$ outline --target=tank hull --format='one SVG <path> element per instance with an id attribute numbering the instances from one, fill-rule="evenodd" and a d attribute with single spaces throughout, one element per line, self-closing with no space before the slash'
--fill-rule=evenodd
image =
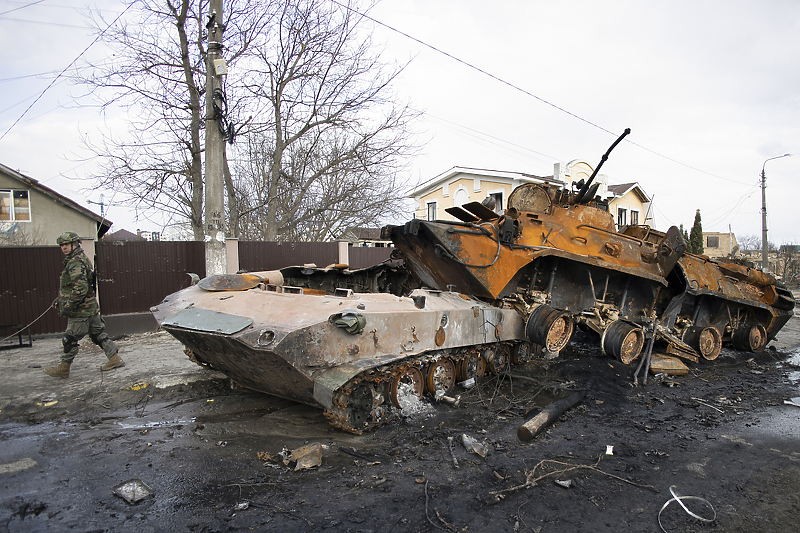
<path id="1" fill-rule="evenodd" d="M 415 364 L 422 370 L 444 355 L 455 363 L 477 346 L 513 343 L 524 336 L 522 317 L 514 309 L 497 307 L 459 293 L 417 289 L 404 298 L 386 293 L 354 293 L 348 291 L 339 296 L 300 287 L 262 286 L 237 291 L 210 291 L 193 285 L 169 297 L 152 311 L 160 325 L 183 343 L 195 361 L 225 373 L 240 386 L 335 411 L 338 393 L 352 381 L 360 379 L 372 372 L 376 395 L 384 395 L 393 378 Z M 349 317 L 357 317 L 355 329 L 342 324 Z"/>

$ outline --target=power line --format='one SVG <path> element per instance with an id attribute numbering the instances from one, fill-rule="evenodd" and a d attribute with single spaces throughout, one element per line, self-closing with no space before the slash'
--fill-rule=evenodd
<path id="1" fill-rule="evenodd" d="M 7 134 L 14 128 L 28 112 L 63 75 L 70 68 L 107 32 L 133 5 L 133 2 L 126 7 L 124 11 L 117 16 L 115 20 L 110 23 L 106 28 L 101 31 L 91 43 L 52 80 L 50 84 L 46 87 L 11 126 L 0 136 L 0 140 L 4 139 Z"/>
<path id="2" fill-rule="evenodd" d="M 594 127 L 612 135 L 617 136 L 618 134 L 588 120 L 528 91 L 485 70 L 440 49 L 406 33 L 356 10 L 348 5 L 342 4 L 335 0 L 330 0 L 334 3 L 394 32 L 399 34 L 419 44 L 437 52 L 455 61 L 516 90 L 541 102 Z"/>
<path id="3" fill-rule="evenodd" d="M 49 72 L 45 72 L 34 74 L 22 75 L 13 77 L 5 78 L 0 78 L 0 82 L 15 81 L 34 77 L 38 77 L 48 75 L 52 75 L 52 72 L 48 71 Z"/>
<path id="4" fill-rule="evenodd" d="M 391 26 L 336 0 L 331 0 L 331 2 L 391 31 L 401 35 L 421 45 L 447 57 L 457 62 L 513 89 L 537 100 L 580 121 L 611 135 L 617 136 L 618 134 L 547 100 L 506 80 L 421 40 L 411 35 Z M 643 150 L 682 166 L 700 173 L 726 181 L 743 185 L 749 184 L 733 180 L 708 172 L 685 163 L 630 140 L 626 139 L 625 141 Z"/>
<path id="5" fill-rule="evenodd" d="M 46 0 L 35 0 L 37 1 L 33 2 L 2 12 L 0 12 L 0 16 L 16 11 L 24 9 L 41 3 L 45 1 Z"/>
<path id="6" fill-rule="evenodd" d="M 7 21 L 19 22 L 26 23 L 35 24 L 39 24 L 58 27 L 72 28 L 79 29 L 86 29 L 86 27 L 82 26 L 42 21 L 23 19 L 7 17 L 2 17 L 2 20 Z"/>
<path id="7" fill-rule="evenodd" d="M 489 134 L 449 120 L 424 112 L 424 115 L 435 122 L 438 122 L 453 131 L 458 132 L 457 127 L 468 133 L 460 133 L 466 138 L 472 138 L 477 139 L 486 144 L 489 144 L 509 150 L 513 150 L 530 157 L 531 153 L 548 159 L 536 158 L 543 162 L 548 162 L 556 158 L 552 156 L 495 136 Z"/>

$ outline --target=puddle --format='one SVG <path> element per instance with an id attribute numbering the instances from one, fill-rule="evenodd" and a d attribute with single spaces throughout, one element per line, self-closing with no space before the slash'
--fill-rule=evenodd
<path id="1" fill-rule="evenodd" d="M 790 382 L 794 385 L 800 385 L 800 370 L 794 370 L 796 369 L 800 369 L 800 349 L 790 355 L 785 363 L 788 367 L 793 369 L 788 372 L 788 378 Z"/>

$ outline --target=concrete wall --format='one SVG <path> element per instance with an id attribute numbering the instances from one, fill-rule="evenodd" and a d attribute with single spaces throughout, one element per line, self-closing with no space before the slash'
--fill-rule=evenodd
<path id="1" fill-rule="evenodd" d="M 712 258 L 726 257 L 730 253 L 738 250 L 738 244 L 736 240 L 735 234 L 727 232 L 703 232 L 704 246 L 704 254 Z M 709 245 L 709 237 L 716 238 L 719 244 L 715 247 Z"/>

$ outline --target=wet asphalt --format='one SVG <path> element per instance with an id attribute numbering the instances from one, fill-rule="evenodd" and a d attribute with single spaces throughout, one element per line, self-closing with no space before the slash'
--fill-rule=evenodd
<path id="1" fill-rule="evenodd" d="M 430 437 L 438 424 L 468 425 L 471 420 L 449 419 L 420 421 L 358 437 L 331 428 L 318 409 L 261 394 L 232 391 L 223 375 L 197 366 L 186 357 L 180 344 L 163 331 L 118 339 L 125 367 L 106 373 L 98 371 L 105 359 L 99 348 L 84 342 L 66 381 L 47 377 L 40 367 L 57 362 L 60 339 L 36 340 L 33 347 L 0 351 L 0 531 L 311 531 L 430 531 L 448 527 L 441 519 L 421 518 L 428 510 L 428 479 L 469 487 L 474 481 L 453 482 L 457 477 L 485 467 L 485 462 L 458 450 L 463 470 L 452 470 L 443 447 Z M 800 437 L 800 408 L 776 404 L 715 438 L 730 443 L 732 462 L 738 453 L 753 453 L 755 442 L 797 442 Z M 776 351 L 790 356 L 780 365 L 800 397 L 800 317 L 794 317 L 772 344 Z M 322 445 L 323 464 L 315 470 L 297 473 L 284 465 L 264 460 L 263 451 L 272 456 L 316 441 Z M 132 503 L 123 498 L 125 483 L 137 483 L 143 499 Z M 332 482 L 342 491 L 358 492 L 361 500 L 337 501 L 337 492 L 326 491 Z M 800 451 L 782 448 L 779 457 L 790 465 L 800 461 Z M 406 494 L 417 494 L 416 520 L 406 512 Z M 495 466 L 482 479 L 491 484 L 505 471 Z M 514 531 L 514 522 L 504 515 L 501 530 Z M 383 453 L 384 465 L 372 466 L 368 458 Z M 383 526 L 372 524 L 365 516 L 387 517 Z M 366 461 L 342 452 L 343 448 L 363 452 Z M 515 425 L 502 426 L 513 442 Z M 399 458 L 389 465 L 384 457 L 395 452 Z M 475 503 L 464 499 L 461 516 Z M 400 461 L 410 449 L 413 462 Z M 580 440 L 578 435 L 565 439 L 565 444 Z M 564 423 L 562 431 L 576 429 Z M 536 446 L 546 446 L 547 436 Z M 477 520 L 470 530 L 479 531 Z M 595 445 L 605 449 L 606 441 Z"/>

